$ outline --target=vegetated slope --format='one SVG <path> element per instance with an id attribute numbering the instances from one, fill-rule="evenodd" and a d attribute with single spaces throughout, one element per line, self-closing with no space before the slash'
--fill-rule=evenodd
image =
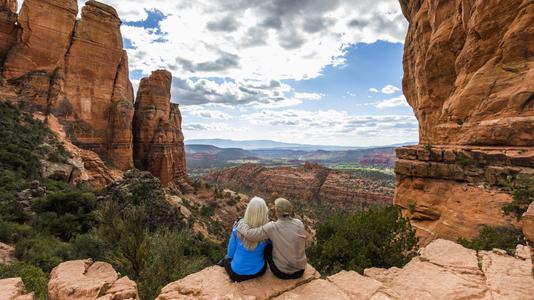
<path id="1" fill-rule="evenodd" d="M 360 210 L 375 205 L 390 205 L 393 195 L 393 176 L 379 172 L 369 171 L 348 172 L 334 171 L 318 165 L 308 163 L 301 167 L 277 167 L 269 168 L 256 164 L 247 164 L 219 171 L 214 171 L 203 177 L 207 182 L 242 192 L 251 196 L 258 195 L 270 200 L 272 194 L 290 199 L 294 201 L 298 211 L 305 212 L 307 216 L 315 220 L 322 220 L 333 211 L 340 210 Z"/>
<path id="2" fill-rule="evenodd" d="M 8 104 L 0 102 L 0 213 L 0 242 L 14 246 L 15 263 L 7 265 L 0 265 L 0 278 L 13 277 L 22 277 L 27 289 L 35 291 L 38 299 L 45 299 L 48 273 L 62 261 L 81 258 L 89 258 L 109 262 L 121 273 L 136 281 L 143 299 L 154 298 L 163 284 L 189 274 L 215 262 L 223 255 L 222 247 L 206 240 L 186 223 L 179 207 L 168 201 L 167 197 L 173 193 L 162 189 L 160 181 L 148 172 L 126 171 L 125 178 L 110 185 L 101 191 L 96 191 L 82 185 L 74 186 L 68 184 L 68 178 L 42 175 L 49 175 L 48 169 L 52 164 L 69 165 L 70 155 L 46 125 Z"/>

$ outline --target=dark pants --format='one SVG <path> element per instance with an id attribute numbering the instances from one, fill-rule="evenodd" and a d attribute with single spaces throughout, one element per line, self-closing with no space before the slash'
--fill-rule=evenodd
<path id="1" fill-rule="evenodd" d="M 268 244 L 265 249 L 265 258 L 268 264 L 271 271 L 274 275 L 280 279 L 286 280 L 295 279 L 302 277 L 304 273 L 304 269 L 291 274 L 285 273 L 279 270 L 276 266 L 273 260 L 272 252 L 273 248 L 272 249 L 272 244 Z"/>
<path id="2" fill-rule="evenodd" d="M 241 275 L 234 272 L 231 267 L 231 259 L 225 258 L 224 261 L 224 267 L 231 280 L 235 282 L 240 282 L 256 278 L 261 276 L 265 273 L 267 268 L 267 264 L 264 264 L 263 268 L 257 273 L 252 275 Z"/>

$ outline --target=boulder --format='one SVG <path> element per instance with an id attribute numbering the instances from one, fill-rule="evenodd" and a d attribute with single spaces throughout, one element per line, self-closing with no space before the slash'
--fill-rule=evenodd
<path id="1" fill-rule="evenodd" d="M 34 293 L 28 293 L 25 291 L 25 287 L 23 282 L 21 278 L 10 278 L 6 279 L 0 279 L 0 299 L 5 300 L 34 300 L 35 298 Z"/>
<path id="2" fill-rule="evenodd" d="M 0 264 L 8 264 L 14 261 L 14 251 L 15 251 L 14 247 L 11 246 L 0 242 Z"/>
<path id="3" fill-rule="evenodd" d="M 77 299 L 120 300 L 134 300 L 139 299 L 136 283 L 125 277 L 120 277 L 110 264 L 102 262 L 93 262 L 89 260 L 77 260 L 62 263 L 52 270 L 48 287 L 49 300 Z"/>

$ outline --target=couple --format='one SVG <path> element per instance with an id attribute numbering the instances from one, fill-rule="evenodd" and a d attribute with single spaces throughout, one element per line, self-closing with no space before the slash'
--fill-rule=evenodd
<path id="1" fill-rule="evenodd" d="M 220 263 L 225 269 L 232 281 L 239 282 L 259 277 L 265 273 L 268 265 L 272 273 L 280 279 L 296 279 L 303 275 L 307 262 L 305 251 L 306 234 L 304 224 L 299 220 L 292 217 L 292 204 L 282 197 L 275 200 L 275 210 L 278 221 L 274 222 L 268 220 L 269 210 L 264 200 L 258 197 L 253 197 L 248 205 L 244 217 L 234 225 L 229 242 L 227 256 Z"/>

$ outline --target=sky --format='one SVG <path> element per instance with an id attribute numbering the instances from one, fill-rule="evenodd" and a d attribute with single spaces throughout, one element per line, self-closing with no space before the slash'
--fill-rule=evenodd
<path id="1" fill-rule="evenodd" d="M 217 138 L 240 140 L 265 139 L 296 143 L 353 146 L 387 145 L 418 140 L 418 124 L 401 91 L 403 46 L 407 25 L 397 0 L 153 0 L 102 0 L 117 9 L 123 23 L 121 28 L 125 47 L 129 53 L 131 79 L 136 88 L 140 79 L 154 70 L 163 68 L 173 72 L 172 101 L 180 104 L 183 117 L 183 128 L 186 139 Z"/>

